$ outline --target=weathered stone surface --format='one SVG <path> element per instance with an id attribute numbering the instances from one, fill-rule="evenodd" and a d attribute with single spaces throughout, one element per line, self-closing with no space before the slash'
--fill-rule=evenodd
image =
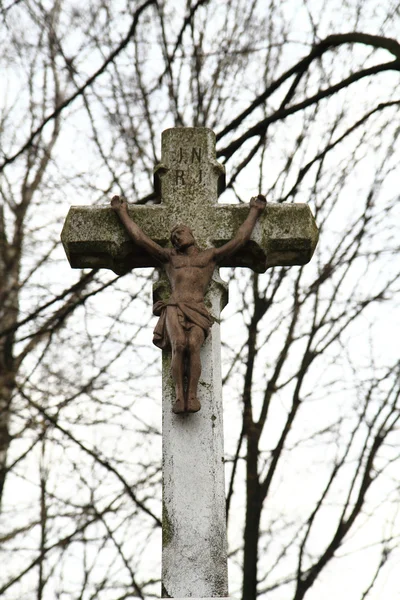
<path id="1" fill-rule="evenodd" d="M 200 247 L 220 246 L 232 239 L 249 212 L 248 205 L 219 205 L 216 200 L 224 184 L 224 169 L 215 159 L 215 136 L 211 130 L 200 128 L 176 128 L 162 132 L 163 162 L 155 168 L 155 185 L 162 199 L 162 204 L 150 206 L 129 206 L 130 215 L 144 232 L 163 247 L 169 243 L 170 230 L 178 223 L 184 223 L 191 228 Z M 134 245 L 110 207 L 71 207 L 62 232 L 61 238 L 71 266 L 75 268 L 107 267 L 120 275 L 136 267 L 157 266 L 152 258 L 142 249 Z M 239 255 L 233 255 L 221 265 L 249 267 L 258 272 L 263 272 L 269 267 L 279 265 L 305 265 L 311 258 L 318 240 L 318 231 L 308 204 L 268 204 L 253 233 L 251 240 Z"/>

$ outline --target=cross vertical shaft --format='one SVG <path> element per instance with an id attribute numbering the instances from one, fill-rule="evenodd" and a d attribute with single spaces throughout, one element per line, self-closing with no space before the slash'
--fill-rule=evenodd
<path id="1" fill-rule="evenodd" d="M 175 400 L 175 388 L 171 373 L 171 351 L 163 350 L 162 388 L 163 392 L 163 538 L 162 561 L 162 595 L 167 598 L 206 597 L 219 598 L 228 596 L 226 522 L 224 473 L 222 394 L 219 318 L 227 299 L 227 290 L 216 269 L 205 300 L 215 321 L 201 351 L 202 372 L 197 392 L 202 408 L 198 413 L 176 415 L 170 410 Z M 162 160 L 155 173 L 163 203 L 168 207 L 173 220 L 190 224 L 195 232 L 196 240 L 204 247 L 211 243 L 206 214 L 207 208 L 215 207 L 224 181 L 224 168 L 215 160 L 215 136 L 210 130 L 177 128 L 164 131 L 162 138 Z"/>
<path id="2" fill-rule="evenodd" d="M 162 388 L 163 392 L 163 538 L 162 561 L 162 598 L 219 598 L 228 596 L 224 467 L 222 399 L 219 317 L 227 298 L 226 286 L 215 275 L 206 299 L 212 306 L 212 312 L 217 319 L 201 350 L 202 373 L 197 392 L 203 408 L 196 414 L 175 415 L 171 409 L 176 394 L 170 371 L 171 351 L 163 350 Z"/>

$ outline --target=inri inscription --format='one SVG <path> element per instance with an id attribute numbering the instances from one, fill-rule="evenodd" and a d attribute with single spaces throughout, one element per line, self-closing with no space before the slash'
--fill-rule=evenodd
<path id="1" fill-rule="evenodd" d="M 175 185 L 186 185 L 189 183 L 196 183 L 201 184 L 203 180 L 203 171 L 201 167 L 202 159 L 202 147 L 193 147 L 186 149 L 179 147 L 177 155 L 177 163 L 183 167 L 175 170 Z M 191 169 L 186 167 L 190 165 Z"/>

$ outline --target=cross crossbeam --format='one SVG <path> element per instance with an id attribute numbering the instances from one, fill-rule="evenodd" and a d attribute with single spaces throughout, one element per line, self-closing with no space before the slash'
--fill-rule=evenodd
<path id="1" fill-rule="evenodd" d="M 75 206 L 70 209 L 63 229 L 62 238 L 69 261 L 73 268 L 106 268 L 122 275 L 137 267 L 155 267 L 159 266 L 151 256 L 141 248 L 133 243 L 109 207 L 97 207 Z M 248 267 L 257 272 L 264 272 L 268 267 L 300 265 L 306 264 L 311 259 L 318 237 L 318 232 L 308 204 L 273 204 L 269 203 L 255 228 L 251 240 L 239 254 L 230 256 L 220 266 L 233 267 Z M 169 233 L 173 226 L 180 221 L 190 222 L 184 213 L 171 217 L 163 205 L 145 206 L 132 206 L 128 209 L 130 215 L 144 232 L 161 246 L 166 246 L 169 241 Z M 248 211 L 248 205 L 216 205 L 211 211 L 205 210 L 204 217 L 206 224 L 202 227 L 207 230 L 213 225 L 213 233 L 208 236 L 208 241 L 216 247 L 221 246 L 229 241 L 246 218 Z"/>

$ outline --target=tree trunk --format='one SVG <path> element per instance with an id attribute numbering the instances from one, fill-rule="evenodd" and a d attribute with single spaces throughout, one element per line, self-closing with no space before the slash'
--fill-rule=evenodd
<path id="1" fill-rule="evenodd" d="M 19 311 L 19 287 L 20 253 L 21 244 L 16 245 L 16 249 L 8 243 L 5 235 L 4 222 L 0 213 L 0 232 L 1 236 L 0 243 L 0 324 L 0 509 L 7 470 L 6 466 L 8 449 L 11 439 L 9 429 L 12 395 L 15 384 L 15 373 L 13 352 L 15 335 L 14 327 L 17 323 Z"/>
<path id="2" fill-rule="evenodd" d="M 7 458 L 7 454 L 10 442 L 9 424 L 10 418 L 10 407 L 12 391 L 11 377 L 6 374 L 1 374 L 0 379 L 0 509 L 7 469 L 6 466 Z"/>
<path id="3" fill-rule="evenodd" d="M 248 441 L 246 483 L 246 494 L 247 498 L 246 507 L 246 514 L 244 538 L 243 584 L 242 593 L 243 600 L 256 600 L 257 596 L 257 575 L 258 553 L 258 543 L 261 512 L 260 493 L 260 488 L 257 469 L 258 457 L 258 435 L 250 430 L 248 433 Z"/>

